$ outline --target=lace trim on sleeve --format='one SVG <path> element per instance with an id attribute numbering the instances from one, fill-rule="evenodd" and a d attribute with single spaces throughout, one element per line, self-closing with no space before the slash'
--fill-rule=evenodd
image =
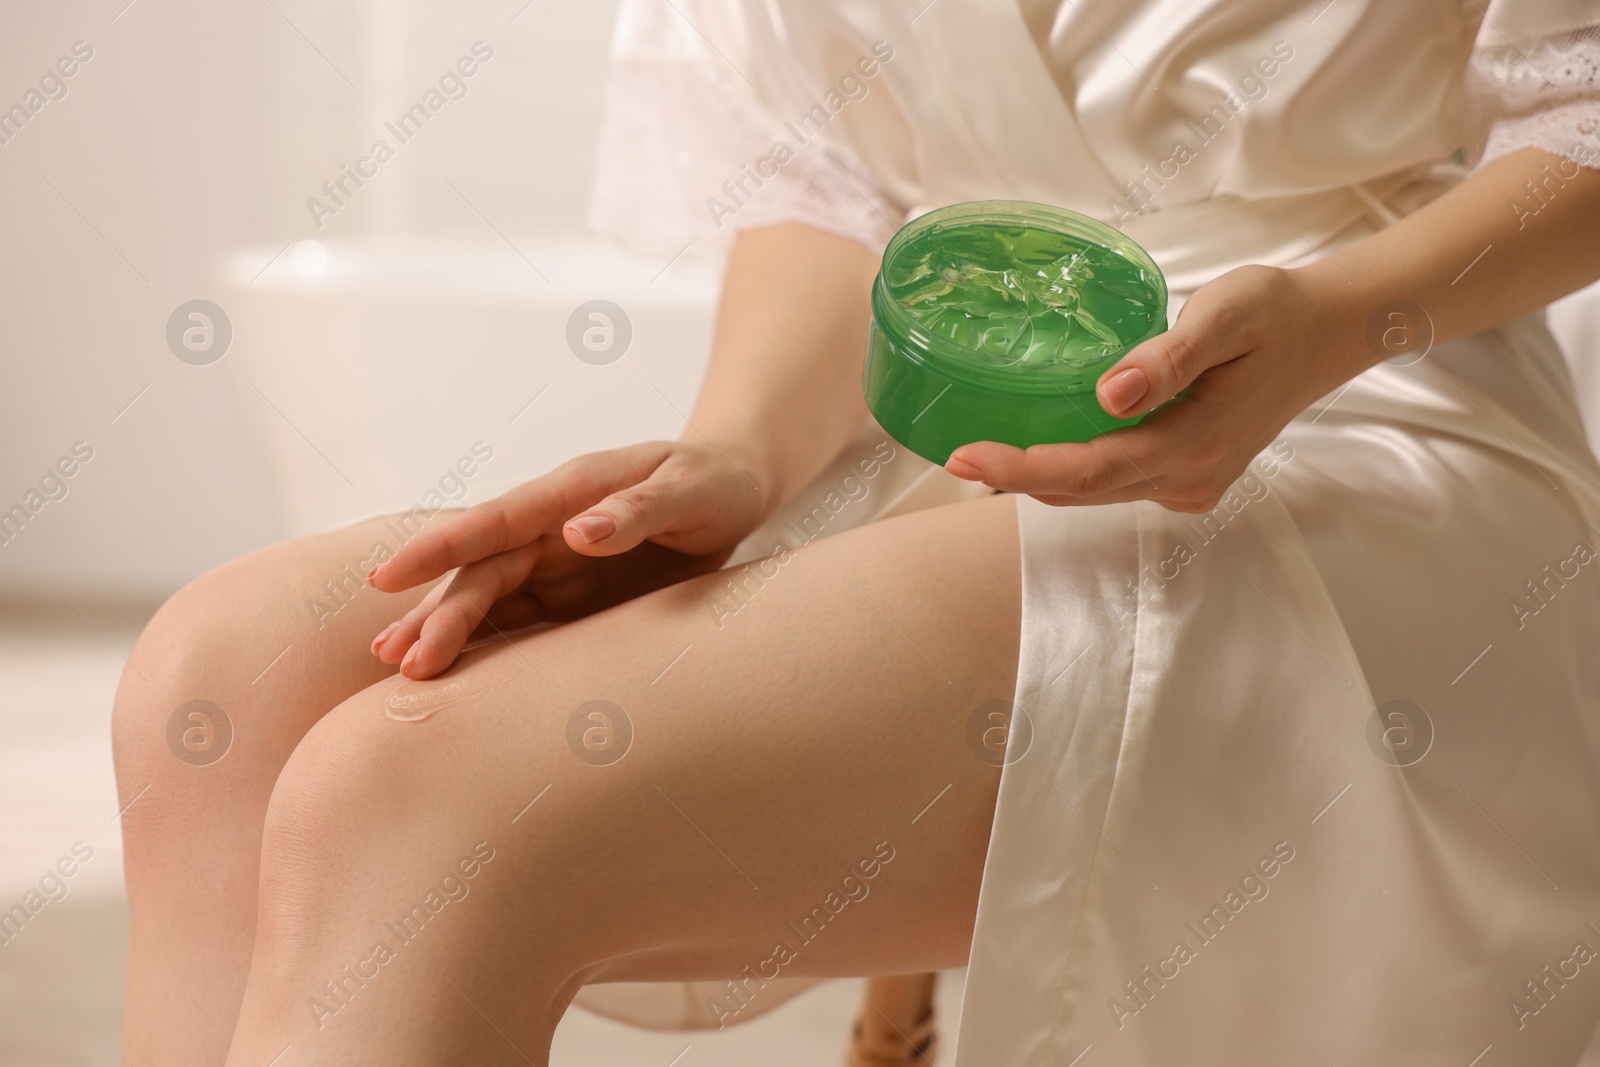
<path id="1" fill-rule="evenodd" d="M 904 219 L 905 211 L 891 203 L 863 163 L 852 153 L 817 138 L 805 142 L 753 100 L 751 92 L 712 63 L 683 58 L 615 56 L 612 63 L 588 215 L 589 226 L 642 256 L 672 255 L 690 244 L 722 245 L 735 232 L 794 220 L 881 250 Z"/>
<path id="2" fill-rule="evenodd" d="M 1471 77 L 1483 150 L 1478 165 L 1531 146 L 1565 157 L 1590 168 L 1600 168 L 1600 25 L 1594 25 L 1519 46 L 1511 42 L 1475 48 L 1471 63 Z"/>

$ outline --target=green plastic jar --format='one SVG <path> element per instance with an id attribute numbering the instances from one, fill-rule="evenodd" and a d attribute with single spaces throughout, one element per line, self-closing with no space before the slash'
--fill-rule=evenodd
<path id="1" fill-rule="evenodd" d="M 1167 286 L 1159 269 L 1145 250 L 1113 228 L 1073 211 L 1022 201 L 979 201 L 952 205 L 924 214 L 906 225 L 889 242 L 871 293 L 872 322 L 863 385 L 869 409 L 886 431 L 912 451 L 940 465 L 961 445 L 986 439 L 1022 447 L 1040 443 L 1081 441 L 1140 420 L 1112 418 L 1100 406 L 1093 390 L 1100 375 L 1133 347 L 1167 329 Z"/>

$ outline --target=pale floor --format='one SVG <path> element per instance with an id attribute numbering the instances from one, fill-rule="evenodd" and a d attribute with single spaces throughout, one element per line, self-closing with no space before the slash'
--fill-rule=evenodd
<path id="1" fill-rule="evenodd" d="M 0 951 L 0 1064 L 12 1067 L 109 1067 L 118 1063 L 126 910 L 121 884 L 121 854 L 108 737 L 110 704 L 125 652 L 143 621 L 137 614 L 89 609 L 84 617 L 63 606 L 61 611 L 0 612 L 0 837 L 0 912 L 20 901 L 50 866 L 81 840 L 94 854 L 66 883 L 67 895 L 43 907 Z M 605 1067 L 830 1067 L 839 1063 L 861 983 L 838 981 L 815 988 L 767 1016 L 723 1032 L 651 1034 L 574 1010 L 557 1030 L 553 1065 Z M 960 973 L 942 976 L 939 1006 L 946 1062 L 959 1011 Z"/>

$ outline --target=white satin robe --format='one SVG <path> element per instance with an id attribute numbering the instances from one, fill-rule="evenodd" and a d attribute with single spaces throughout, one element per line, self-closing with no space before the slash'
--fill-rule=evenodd
<path id="1" fill-rule="evenodd" d="M 1600 1015 L 1600 470 L 1586 444 L 1565 366 L 1539 315 L 1446 345 L 1407 367 L 1381 364 L 1296 419 L 1209 517 L 1183 516 L 1146 503 L 1060 510 L 1018 498 L 1023 558 L 1022 645 L 1015 702 L 1031 723 L 1031 743 L 1002 774 L 954 1061 L 972 1067 L 1294 1064 L 1575 1064 Z M 1457 182 L 1485 134 L 1472 126 L 1467 71 L 1474 40 L 1524 45 L 1600 21 L 1594 0 L 1478 4 L 1472 0 L 1028 0 L 640 2 L 625 6 L 617 47 L 623 60 L 721 70 L 721 92 L 752 94 L 777 124 L 804 112 L 879 40 L 895 53 L 828 127 L 819 149 L 859 195 L 857 237 L 878 242 L 910 214 L 953 201 L 994 197 L 1039 200 L 1119 222 L 1163 267 L 1176 299 L 1238 263 L 1302 264 L 1369 233 Z M 600 223 L 639 231 L 639 211 L 700 217 L 715 188 L 694 180 L 703 133 L 669 118 L 652 126 L 677 159 L 620 204 L 616 168 L 601 167 Z M 579 1003 L 655 1025 L 695 1025 L 716 987 L 684 986 L 651 1005 L 640 987 L 591 987 Z M 971 491 L 937 470 L 926 471 L 901 507 Z M 760 195 L 739 206 L 742 226 L 764 217 Z"/>

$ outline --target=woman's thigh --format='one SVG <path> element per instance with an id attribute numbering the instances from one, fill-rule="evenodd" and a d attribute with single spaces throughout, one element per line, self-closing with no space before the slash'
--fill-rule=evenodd
<path id="1" fill-rule="evenodd" d="M 309 732 L 281 777 L 266 827 L 262 921 L 240 1040 L 287 1040 L 271 1020 L 354 1035 L 380 1019 L 405 1031 L 448 1027 L 456 990 L 499 1026 L 540 1028 L 582 981 L 689 979 L 888 973 L 959 965 L 967 954 L 999 776 L 992 748 L 995 710 L 1010 708 L 1019 639 L 1020 569 L 1014 501 L 991 497 L 874 524 L 759 564 L 691 580 L 555 630 L 476 650 L 443 677 L 423 684 L 389 678 L 344 703 Z M 349 966 L 372 976 L 341 999 L 322 987 Z"/>

